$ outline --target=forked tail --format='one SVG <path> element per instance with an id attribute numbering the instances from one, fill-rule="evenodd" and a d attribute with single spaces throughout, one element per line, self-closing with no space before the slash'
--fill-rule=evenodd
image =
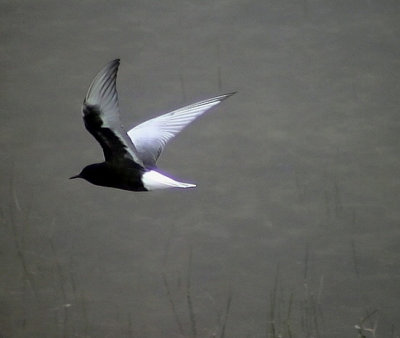
<path id="1" fill-rule="evenodd" d="M 197 185 L 189 183 L 179 182 L 160 173 L 154 170 L 146 171 L 142 176 L 142 182 L 144 186 L 148 190 L 155 190 L 173 188 L 193 188 Z"/>

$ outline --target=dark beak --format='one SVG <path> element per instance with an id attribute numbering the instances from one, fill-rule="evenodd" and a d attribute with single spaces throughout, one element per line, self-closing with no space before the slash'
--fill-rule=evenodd
<path id="1" fill-rule="evenodd" d="M 78 173 L 78 175 L 73 176 L 68 179 L 71 179 L 80 178 L 81 177 Z"/>

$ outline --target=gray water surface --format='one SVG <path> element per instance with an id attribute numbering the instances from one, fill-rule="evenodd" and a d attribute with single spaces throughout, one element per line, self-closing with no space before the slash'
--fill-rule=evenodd
<path id="1" fill-rule="evenodd" d="M 304 1 L 249 1 L 231 0 L 209 1 L 0 1 L 0 119 L 0 199 L 0 337 L 347 337 L 374 337 L 368 329 L 376 328 L 375 337 L 399 337 L 400 333 L 400 178 L 399 78 L 400 70 L 400 3 L 388 0 Z M 199 185 L 195 190 L 136 193 L 93 186 L 84 181 L 67 179 L 87 164 L 103 161 L 101 148 L 83 126 L 80 109 L 86 90 L 96 72 L 108 61 L 121 57 L 118 84 L 122 119 L 127 129 L 149 118 L 197 100 L 236 90 L 237 94 L 194 123 L 171 142 L 160 159 L 159 166 L 172 176 Z"/>

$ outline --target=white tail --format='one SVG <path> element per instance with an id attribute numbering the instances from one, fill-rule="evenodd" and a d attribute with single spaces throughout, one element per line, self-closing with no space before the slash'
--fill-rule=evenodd
<path id="1" fill-rule="evenodd" d="M 142 182 L 144 186 L 147 190 L 155 190 L 173 188 L 193 188 L 197 186 L 194 184 L 179 182 L 172 179 L 154 170 L 151 170 L 144 173 L 142 177 Z"/>

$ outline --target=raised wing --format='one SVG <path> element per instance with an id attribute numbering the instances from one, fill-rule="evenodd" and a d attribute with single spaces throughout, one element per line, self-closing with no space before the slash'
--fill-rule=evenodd
<path id="1" fill-rule="evenodd" d="M 215 97 L 195 103 L 146 121 L 128 131 L 128 135 L 132 141 L 136 148 L 138 155 L 146 167 L 155 167 L 156 162 L 167 142 L 175 136 L 184 128 L 195 119 L 225 99 L 234 94 L 234 92 Z"/>
<path id="2" fill-rule="evenodd" d="M 91 133 L 100 144 L 103 150 L 106 161 L 112 162 L 124 160 L 130 160 L 143 167 L 143 163 L 137 155 L 135 147 L 122 126 L 119 116 L 118 97 L 116 86 L 116 79 L 120 60 L 117 59 L 110 62 L 103 67 L 93 80 L 88 90 L 82 107 L 83 117 L 86 129 Z"/>

